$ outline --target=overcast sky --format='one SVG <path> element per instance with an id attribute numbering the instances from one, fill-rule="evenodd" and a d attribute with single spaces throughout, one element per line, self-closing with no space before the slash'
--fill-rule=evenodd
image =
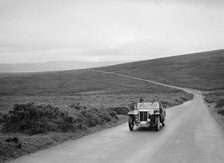
<path id="1" fill-rule="evenodd" d="M 38 62 L 60 60 L 101 61 L 129 61 L 149 59 L 173 55 L 218 49 L 224 49 L 224 4 L 223 0 L 0 0 L 0 63 L 7 63 L 30 62 Z"/>

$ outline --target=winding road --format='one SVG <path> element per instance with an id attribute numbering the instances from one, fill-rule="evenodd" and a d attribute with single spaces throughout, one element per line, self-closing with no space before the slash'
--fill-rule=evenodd
<path id="1" fill-rule="evenodd" d="M 224 162 L 224 133 L 222 129 L 213 118 L 210 114 L 199 91 L 195 90 L 172 86 L 148 80 L 120 74 L 110 72 L 96 71 L 100 73 L 105 73 L 113 75 L 117 75 L 147 82 L 151 82 L 157 84 L 169 87 L 180 89 L 194 94 L 194 99 L 183 104 L 169 109 L 167 109 L 167 116 L 166 127 L 161 128 L 160 132 L 156 132 L 152 129 L 142 128 L 135 128 L 133 132 L 129 131 L 127 123 L 122 125 L 101 131 L 81 138 L 77 140 L 69 141 L 59 145 L 31 154 L 27 156 L 23 156 L 10 162 L 21 163 L 100 163 L 220 163 Z"/>

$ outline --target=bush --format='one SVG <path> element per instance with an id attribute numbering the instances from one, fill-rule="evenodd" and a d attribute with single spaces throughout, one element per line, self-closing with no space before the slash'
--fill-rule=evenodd
<path id="1" fill-rule="evenodd" d="M 70 106 L 70 108 L 75 108 L 73 109 L 80 110 L 81 108 L 81 106 L 79 102 L 75 102 L 74 104 L 73 102 Z"/>
<path id="2" fill-rule="evenodd" d="M 36 105 L 33 103 L 28 103 L 26 104 L 14 105 L 13 110 L 11 110 L 6 114 L 2 116 L 3 122 L 2 131 L 9 132 L 19 132 L 32 135 L 33 134 L 41 133 L 45 133 L 49 131 L 64 132 L 70 131 L 74 131 L 77 129 L 87 129 L 88 127 L 92 127 L 97 125 L 101 125 L 108 122 L 115 122 L 119 118 L 114 110 L 101 108 L 93 108 L 82 106 L 78 103 L 71 106 L 71 107 L 76 109 L 74 112 L 69 114 L 68 112 L 62 111 L 58 108 L 50 105 Z"/>
<path id="3" fill-rule="evenodd" d="M 84 127 L 92 127 L 97 125 L 101 125 L 107 122 L 109 122 L 115 119 L 117 120 L 118 118 L 115 112 L 114 111 L 110 111 L 107 109 L 102 108 L 98 109 L 99 108 L 93 108 L 81 107 L 78 114 L 76 119 L 75 120 L 76 126 L 81 129 Z"/>
<path id="4" fill-rule="evenodd" d="M 224 115 L 224 109 L 220 110 L 218 110 L 217 113 L 220 114 Z"/>
<path id="5" fill-rule="evenodd" d="M 5 138 L 2 137 L 0 140 L 0 162 L 8 158 L 15 158 L 16 155 L 17 157 L 20 149 L 21 151 L 22 145 L 22 144 L 17 137 L 9 137 L 5 136 L 7 137 Z"/>
<path id="6" fill-rule="evenodd" d="M 0 111 L 0 126 L 4 121 L 4 113 L 3 115 Z"/>
<path id="7" fill-rule="evenodd" d="M 10 137 L 5 140 L 5 142 L 9 142 L 18 143 L 19 141 L 18 137 L 14 137 L 16 136 L 12 137 L 14 138 Z"/>
<path id="8" fill-rule="evenodd" d="M 18 105 L 18 104 L 14 105 L 13 110 L 11 110 L 6 114 L 4 118 L 3 131 L 10 132 L 21 132 L 27 134 L 31 134 L 44 133 L 48 131 L 60 131 L 64 132 L 69 130 L 69 129 L 73 128 L 73 117 L 69 116 L 67 112 L 63 112 L 59 110 L 59 108 L 51 106 L 52 105 L 34 105 L 34 103 L 29 103 L 27 104 L 22 104 Z"/>
<path id="9" fill-rule="evenodd" d="M 118 115 L 127 115 L 127 114 L 129 111 L 130 110 L 126 107 L 111 107 L 113 108 L 109 108 L 107 109 L 112 110 Z"/>
<path id="10" fill-rule="evenodd" d="M 167 108 L 171 106 L 171 104 L 169 102 L 161 100 L 160 103 L 162 108 Z"/>
<path id="11" fill-rule="evenodd" d="M 112 118 L 118 119 L 117 113 L 113 110 L 109 108 L 106 109 L 109 114 Z"/>
<path id="12" fill-rule="evenodd" d="M 218 108 L 222 108 L 224 105 L 224 99 L 219 99 L 215 107 Z"/>

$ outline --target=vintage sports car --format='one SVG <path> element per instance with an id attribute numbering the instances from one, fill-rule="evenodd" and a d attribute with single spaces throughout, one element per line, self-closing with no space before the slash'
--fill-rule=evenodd
<path id="1" fill-rule="evenodd" d="M 130 131 L 133 131 L 134 127 L 134 126 L 143 127 L 154 127 L 156 131 L 160 131 L 159 130 L 162 123 L 162 126 L 165 126 L 166 111 L 159 105 L 159 102 L 139 102 L 133 111 L 129 112 L 128 113 L 129 119 L 128 123 Z"/>

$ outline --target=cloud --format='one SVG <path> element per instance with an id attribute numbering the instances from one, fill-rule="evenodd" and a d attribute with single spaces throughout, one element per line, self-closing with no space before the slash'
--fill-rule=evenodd
<path id="1" fill-rule="evenodd" d="M 113 60 L 136 60 L 147 59 L 165 56 L 205 50 L 220 49 L 224 47 L 224 21 L 224 11 L 223 2 L 219 0 L 210 1 L 206 0 L 191 0 L 187 1 L 179 0 L 169 0 L 165 1 L 159 0 L 116 0 L 112 1 L 106 0 L 97 0 L 93 1 L 87 0 L 67 0 L 63 1 L 59 0 L 22 0 L 18 1 L 14 0 L 9 0 L 5 1 L 0 1 L 0 46 L 0 62 L 24 62 L 52 60 L 84 60 L 89 59 L 94 61 Z M 14 60 L 11 55 L 16 56 Z"/>

